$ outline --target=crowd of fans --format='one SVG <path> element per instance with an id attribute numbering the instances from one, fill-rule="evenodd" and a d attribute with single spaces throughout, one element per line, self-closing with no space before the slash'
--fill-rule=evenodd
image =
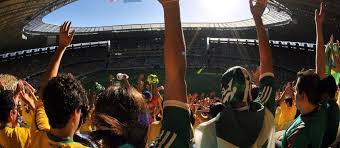
<path id="1" fill-rule="evenodd" d="M 323 24 L 326 10 L 324 4 L 320 3 L 320 10 L 316 11 L 315 18 L 317 37 L 317 43 L 315 61 L 315 69 L 299 71 L 295 80 L 286 84 L 282 90 L 276 90 L 272 59 L 272 52 L 266 32 L 261 18 L 267 6 L 267 0 L 249 1 L 251 12 L 254 18 L 259 44 L 259 57 L 260 65 L 255 72 L 251 72 L 240 66 L 231 67 L 221 76 L 221 97 L 215 91 L 208 94 L 200 93 L 188 94 L 186 84 L 186 47 L 182 30 L 180 17 L 179 0 L 159 0 L 164 9 L 165 25 L 164 65 L 165 73 L 165 86 L 161 86 L 156 75 L 145 76 L 141 74 L 136 82 L 130 84 L 128 75 L 120 73 L 115 77 L 111 75 L 109 79 L 110 83 L 106 88 L 96 83 L 98 91 L 86 92 L 81 83 L 71 74 L 58 74 L 60 63 L 67 48 L 73 40 L 74 32 L 71 28 L 71 22 L 66 22 L 60 27 L 59 38 L 59 46 L 49 63 L 40 84 L 39 92 L 27 82 L 9 74 L 0 74 L 0 148 L 29 147 L 35 148 L 44 147 L 118 147 L 124 148 L 137 147 L 172 147 L 177 148 L 188 147 L 203 148 L 226 147 L 325 147 L 338 147 L 339 107 L 339 99 L 338 87 L 334 78 L 329 71 L 333 70 L 337 71 L 340 64 L 338 52 L 326 52 L 333 54 L 331 60 L 331 66 L 327 67 L 330 60 L 326 58 L 323 36 Z"/>

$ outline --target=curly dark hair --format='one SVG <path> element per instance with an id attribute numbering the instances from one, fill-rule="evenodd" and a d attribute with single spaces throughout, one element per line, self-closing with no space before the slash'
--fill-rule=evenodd
<path id="1" fill-rule="evenodd" d="M 14 95 L 12 91 L 6 90 L 5 91 L 1 91 L 0 94 L 0 123 L 3 124 L 7 123 L 7 121 L 11 111 L 12 110 L 15 108 L 15 103 L 13 99 Z"/>
<path id="2" fill-rule="evenodd" d="M 97 127 L 97 131 L 93 132 L 91 136 L 95 141 L 102 140 L 103 145 L 107 147 L 117 147 L 122 144 L 127 143 L 132 145 L 136 147 L 144 147 L 145 143 L 144 138 L 146 134 L 147 130 L 147 126 L 140 123 L 140 119 L 142 115 L 146 113 L 146 108 L 144 100 L 142 94 L 137 91 L 136 89 L 131 86 L 126 87 L 116 86 L 111 86 L 99 95 L 95 108 L 93 121 L 96 127 Z"/>
<path id="3" fill-rule="evenodd" d="M 88 99 L 85 91 L 80 82 L 74 78 L 73 74 L 62 74 L 62 75 L 52 78 L 48 83 L 43 92 L 43 100 L 46 113 L 49 119 L 49 122 L 52 128 L 58 128 L 56 129 L 64 128 L 69 121 L 72 113 L 77 110 L 81 109 L 82 113 L 87 112 L 88 106 Z"/>

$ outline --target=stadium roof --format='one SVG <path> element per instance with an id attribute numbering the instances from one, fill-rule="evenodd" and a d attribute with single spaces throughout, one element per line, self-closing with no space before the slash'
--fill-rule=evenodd
<path id="1" fill-rule="evenodd" d="M 58 8 L 66 5 L 75 1 L 76 0 L 2 0 L 0 3 L 0 50 L 8 47 L 12 47 L 18 44 L 26 42 L 22 38 L 23 33 L 34 34 L 34 33 L 41 34 L 55 34 L 57 26 L 43 23 L 41 18 Z M 270 0 L 270 11 L 265 18 L 266 24 L 279 25 L 285 24 L 292 19 L 285 14 L 289 14 L 295 22 L 309 22 L 314 16 L 314 9 L 318 8 L 320 1 L 316 0 Z M 147 29 L 152 30 L 154 29 L 159 30 L 163 28 L 163 24 L 139 24 L 135 25 L 122 25 L 114 26 L 92 27 L 80 27 L 76 29 L 79 34 L 86 33 L 106 31 L 119 31 Z M 206 27 L 213 28 L 237 29 L 254 26 L 252 20 L 244 20 L 246 21 L 223 23 L 187 23 L 182 26 L 189 28 L 204 28 Z M 327 3 L 328 10 L 327 15 L 327 22 L 332 25 L 339 26 L 340 22 L 337 18 L 340 18 L 340 1 L 332 0 L 328 0 Z M 304 29 L 304 26 L 300 26 L 301 29 Z"/>

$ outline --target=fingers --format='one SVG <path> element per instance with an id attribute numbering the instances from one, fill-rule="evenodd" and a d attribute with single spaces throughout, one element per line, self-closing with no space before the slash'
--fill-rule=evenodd
<path id="1" fill-rule="evenodd" d="M 60 25 L 60 32 L 65 32 L 69 33 L 72 22 L 70 21 L 65 21 L 61 27 Z"/>
<path id="2" fill-rule="evenodd" d="M 65 25 L 66 21 L 60 26 L 59 32 L 62 32 Z"/>
<path id="3" fill-rule="evenodd" d="M 25 86 L 31 91 L 34 93 L 35 91 L 36 93 L 36 91 L 33 86 L 31 86 L 28 82 L 24 81 L 21 82 L 25 85 L 23 86 Z"/>
<path id="4" fill-rule="evenodd" d="M 65 21 L 63 25 L 62 26 L 62 31 L 65 32 L 66 26 L 68 22 L 69 21 Z"/>
<path id="5" fill-rule="evenodd" d="M 325 6 L 323 2 L 321 2 L 320 5 L 320 15 L 325 13 Z"/>
<path id="6" fill-rule="evenodd" d="M 73 22 L 68 22 L 68 24 L 66 26 L 66 32 L 69 33 L 71 24 Z"/>

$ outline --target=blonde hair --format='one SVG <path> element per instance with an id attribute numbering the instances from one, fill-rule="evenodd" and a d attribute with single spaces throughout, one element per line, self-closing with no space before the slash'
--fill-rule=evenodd
<path id="1" fill-rule="evenodd" d="M 18 80 L 15 76 L 8 74 L 0 74 L 0 91 L 9 90 L 11 91 L 15 91 L 17 87 L 18 81 Z"/>

